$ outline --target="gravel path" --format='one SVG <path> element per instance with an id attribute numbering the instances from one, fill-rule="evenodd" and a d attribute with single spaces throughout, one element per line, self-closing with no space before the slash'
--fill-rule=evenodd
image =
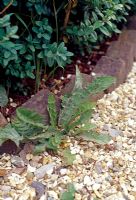
<path id="1" fill-rule="evenodd" d="M 5 155 L 1 156 L 0 163 L 0 200 L 4 199 L 7 200 L 32 200 L 36 199 L 45 200 L 55 200 L 60 199 L 60 195 L 65 189 L 70 182 L 74 183 L 76 189 L 75 200 L 95 200 L 99 199 L 104 200 L 136 200 L 136 64 L 135 62 L 132 71 L 129 75 L 127 81 L 113 92 L 107 95 L 102 99 L 98 101 L 97 108 L 92 121 L 96 123 L 100 132 L 107 133 L 111 135 L 113 139 L 108 145 L 102 146 L 89 142 L 83 142 L 75 141 L 74 138 L 68 138 L 67 145 L 69 145 L 73 154 L 76 154 L 76 159 L 73 165 L 74 166 L 66 167 L 59 156 L 52 156 L 45 153 L 39 156 L 34 156 L 28 153 L 24 161 L 22 157 Z"/>

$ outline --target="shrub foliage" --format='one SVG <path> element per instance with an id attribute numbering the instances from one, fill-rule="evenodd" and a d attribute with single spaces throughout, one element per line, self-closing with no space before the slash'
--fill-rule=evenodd
<path id="1" fill-rule="evenodd" d="M 20 79 L 29 78 L 36 79 L 36 89 L 38 89 L 41 76 L 42 73 L 46 73 L 47 68 L 55 70 L 58 66 L 64 68 L 67 64 L 71 62 L 71 56 L 73 56 L 74 51 L 84 53 L 86 50 L 90 52 L 99 42 L 103 41 L 106 37 L 110 37 L 114 32 L 119 33 L 120 32 L 117 25 L 125 21 L 130 9 L 136 1 L 128 0 L 68 0 L 61 1 L 57 0 L 27 0 L 23 1 L 15 0 L 2 0 L 0 4 L 0 70 L 0 74 L 5 74 L 8 85 L 14 76 Z"/>

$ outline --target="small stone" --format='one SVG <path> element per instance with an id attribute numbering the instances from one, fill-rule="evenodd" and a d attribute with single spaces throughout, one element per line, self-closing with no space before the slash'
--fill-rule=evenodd
<path id="1" fill-rule="evenodd" d="M 19 175 L 20 175 L 25 171 L 25 167 L 21 168 L 20 167 L 18 168 L 14 168 L 9 172 L 11 173 L 15 173 Z"/>
<path id="2" fill-rule="evenodd" d="M 32 182 L 31 187 L 33 187 L 35 189 L 38 200 L 45 192 L 45 185 L 44 185 L 41 183 L 37 181 L 33 181 L 35 182 Z"/>
<path id="3" fill-rule="evenodd" d="M 124 166 L 125 163 L 124 162 L 121 158 L 118 160 L 118 162 L 120 166 Z"/>
<path id="4" fill-rule="evenodd" d="M 91 74 L 92 76 L 96 76 L 96 73 L 92 72 Z"/>
<path id="5" fill-rule="evenodd" d="M 11 187 L 10 186 L 2 185 L 0 189 L 3 191 L 8 193 L 11 189 Z"/>
<path id="6" fill-rule="evenodd" d="M 91 65 L 91 61 L 89 61 L 88 60 L 87 65 Z"/>
<path id="7" fill-rule="evenodd" d="M 68 184 L 71 180 L 72 179 L 68 176 L 66 175 L 61 178 L 63 184 Z"/>
<path id="8" fill-rule="evenodd" d="M 0 169 L 0 177 L 4 177 L 8 172 L 6 169 Z"/>
<path id="9" fill-rule="evenodd" d="M 28 172 L 26 176 L 26 178 L 28 181 L 32 181 L 34 177 L 34 174 L 32 172 Z"/>
<path id="10" fill-rule="evenodd" d="M 9 102 L 12 103 L 13 101 L 13 99 L 11 98 L 9 98 Z"/>
<path id="11" fill-rule="evenodd" d="M 51 160 L 48 156 L 44 157 L 43 156 L 42 164 L 44 165 L 48 164 Z"/>
<path id="12" fill-rule="evenodd" d="M 82 196 L 80 194 L 76 193 L 75 194 L 75 199 L 77 200 L 81 200 L 82 198 Z"/>
<path id="13" fill-rule="evenodd" d="M 81 61 L 79 60 L 75 61 L 78 63 L 76 64 L 81 64 Z"/>
<path id="14" fill-rule="evenodd" d="M 60 174 L 63 175 L 67 174 L 67 170 L 68 169 L 64 168 L 60 170 Z"/>
<path id="15" fill-rule="evenodd" d="M 76 155 L 76 160 L 74 160 L 73 164 L 82 164 L 83 161 L 80 155 L 78 155 L 80 154 Z"/>
<path id="16" fill-rule="evenodd" d="M 17 104 L 13 102 L 9 104 L 11 105 L 10 106 L 14 108 L 18 107 L 17 106 Z"/>
<path id="17" fill-rule="evenodd" d="M 86 150 L 88 151 L 85 151 L 84 156 L 87 158 L 91 158 L 92 156 L 92 152 L 91 154 L 90 150 Z"/>
<path id="18" fill-rule="evenodd" d="M 48 192 L 49 197 L 51 197 L 56 200 L 57 198 L 58 200 L 58 194 L 54 191 L 48 191 Z"/>
<path id="19" fill-rule="evenodd" d="M 107 163 L 107 167 L 111 169 L 113 168 L 113 162 L 112 161 L 108 161 Z"/>
<path id="20" fill-rule="evenodd" d="M 89 186 L 93 185 L 93 181 L 90 176 L 86 175 L 84 178 L 84 182 L 83 180 L 84 184 L 85 185 Z"/>
<path id="21" fill-rule="evenodd" d="M 68 74 L 67 77 L 67 79 L 71 79 L 72 75 L 70 74 Z"/>
<path id="22" fill-rule="evenodd" d="M 101 199 L 102 197 L 102 195 L 96 190 L 94 190 L 94 192 L 96 196 L 97 197 Z"/>
<path id="23" fill-rule="evenodd" d="M 128 121 L 128 125 L 131 127 L 133 127 L 134 123 L 134 120 L 129 118 Z"/>
<path id="24" fill-rule="evenodd" d="M 35 173 L 34 172 L 36 171 L 36 167 L 32 167 L 29 163 L 27 167 L 27 172 Z"/>
<path id="25" fill-rule="evenodd" d="M 102 166 L 100 162 L 96 162 L 95 167 L 95 171 L 96 169 L 97 174 L 101 174 L 103 171 Z"/>
<path id="26" fill-rule="evenodd" d="M 9 181 L 10 181 L 10 185 L 14 187 L 16 187 L 16 185 L 25 183 L 26 179 L 25 177 L 21 177 L 20 175 L 13 173 L 12 172 L 11 176 L 8 177 Z"/>
<path id="27" fill-rule="evenodd" d="M 65 78 L 63 76 L 59 79 L 64 80 Z"/>
<path id="28" fill-rule="evenodd" d="M 115 101 L 117 101 L 119 97 L 118 95 L 114 90 L 111 95 L 110 100 Z"/>
<path id="29" fill-rule="evenodd" d="M 108 124 L 104 124 L 103 129 L 105 131 L 109 131 L 110 126 Z"/>
<path id="30" fill-rule="evenodd" d="M 53 173 L 54 167 L 54 163 L 50 163 L 52 164 L 48 164 L 41 167 L 37 169 L 34 173 L 37 179 L 42 179 L 47 173 L 47 175 L 51 175 Z"/>
<path id="31" fill-rule="evenodd" d="M 94 191 L 97 190 L 99 190 L 101 185 L 97 183 L 95 183 L 92 187 Z"/>
<path id="32" fill-rule="evenodd" d="M 39 200 L 47 200 L 47 194 L 43 195 L 42 195 Z"/>
<path id="33" fill-rule="evenodd" d="M 74 185 L 76 189 L 77 190 L 75 191 L 82 190 L 84 186 L 83 183 L 75 183 Z"/>
<path id="34" fill-rule="evenodd" d="M 18 156 L 12 156 L 11 159 L 11 163 L 15 166 L 19 168 L 21 168 L 25 166 L 24 161 L 22 160 L 23 159 Z"/>
<path id="35" fill-rule="evenodd" d="M 122 133 L 120 131 L 115 129 L 109 128 L 109 130 L 108 130 L 110 135 L 113 137 L 116 137 L 120 135 Z"/>
<path id="36" fill-rule="evenodd" d="M 136 181 L 132 180 L 131 183 L 131 187 L 132 185 L 135 189 L 136 187 Z"/>
<path id="37" fill-rule="evenodd" d="M 31 154 L 27 154 L 26 157 L 27 160 L 31 160 L 33 157 L 33 155 Z"/>
<path id="38" fill-rule="evenodd" d="M 27 193 L 22 193 L 22 195 L 17 199 L 20 200 L 24 200 L 29 199 L 29 194 Z"/>

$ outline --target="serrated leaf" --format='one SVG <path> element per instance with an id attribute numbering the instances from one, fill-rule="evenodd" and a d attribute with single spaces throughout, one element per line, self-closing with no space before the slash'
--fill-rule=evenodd
<path id="1" fill-rule="evenodd" d="M 74 160 L 76 159 L 76 156 L 72 154 L 71 153 L 70 148 L 69 150 L 68 148 L 64 150 L 63 153 L 63 157 L 64 161 L 66 164 L 67 165 L 72 165 Z"/>
<path id="2" fill-rule="evenodd" d="M 7 105 L 8 101 L 8 99 L 5 88 L 1 85 L 0 86 L 0 107 L 3 107 Z"/>
<path id="3" fill-rule="evenodd" d="M 64 97 L 64 102 L 62 102 L 63 108 L 60 113 L 59 118 L 59 124 L 64 127 L 66 127 L 73 118 L 74 115 L 78 108 L 79 109 L 82 103 L 83 105 L 86 100 L 87 102 L 88 97 L 91 95 L 97 94 L 102 91 L 103 91 L 108 88 L 114 83 L 116 79 L 114 77 L 108 76 L 102 76 L 104 77 L 99 77 L 94 80 L 87 88 L 81 89 L 77 88 L 79 89 L 74 90 L 69 98 L 67 98 L 67 102 L 65 98 Z"/>
<path id="4" fill-rule="evenodd" d="M 4 142 L 8 140 L 11 140 L 16 143 L 17 146 L 19 146 L 20 141 L 24 140 L 23 139 L 23 137 L 19 135 L 17 131 L 9 124 L 3 128 L 0 128 L 0 145 Z"/>
<path id="5" fill-rule="evenodd" d="M 92 130 L 96 128 L 96 125 L 95 124 L 87 123 L 88 124 L 83 124 L 81 127 L 76 129 L 75 131 L 75 135 L 79 135 L 80 133 L 80 135 L 85 133 L 86 132 L 92 131 Z"/>
<path id="6" fill-rule="evenodd" d="M 100 134 L 93 132 L 85 132 L 81 134 L 80 133 L 79 137 L 85 140 L 91 141 L 95 142 L 99 144 L 106 144 L 110 142 L 111 138 L 110 136 L 105 134 L 104 136 L 104 134 Z"/>
<path id="7" fill-rule="evenodd" d="M 91 95 L 98 94 L 98 93 L 107 89 L 113 84 L 116 82 L 116 78 L 111 76 L 103 76 L 101 77 L 97 77 L 88 87 L 87 85 L 87 90 Z"/>
<path id="8" fill-rule="evenodd" d="M 50 122 L 51 126 L 55 127 L 57 124 L 57 115 L 56 106 L 56 102 L 54 94 L 49 94 L 48 101 L 48 108 L 47 106 L 50 118 Z"/>
<path id="9" fill-rule="evenodd" d="M 75 192 L 75 188 L 73 184 L 69 184 L 68 187 L 67 191 L 62 194 L 60 200 L 74 200 Z"/>
<path id="10" fill-rule="evenodd" d="M 44 124 L 43 119 L 43 117 L 36 112 L 26 108 L 21 107 L 17 109 L 16 112 L 18 118 L 22 121 L 28 124 L 30 124 L 36 127 L 37 125 L 37 127 L 46 129 L 47 128 Z"/>
<path id="11" fill-rule="evenodd" d="M 17 132 L 25 138 L 23 139 L 30 139 L 30 137 L 33 137 L 38 134 L 42 132 L 42 128 L 40 128 L 25 122 L 21 120 L 16 117 L 15 119 L 12 119 L 12 127 L 14 127 Z"/>
<path id="12" fill-rule="evenodd" d="M 69 123 L 69 129 L 72 129 L 79 125 L 81 125 L 91 118 L 91 117 L 93 110 L 94 106 L 95 108 L 95 103 L 89 101 L 88 103 L 88 101 L 83 103 L 79 106 L 79 107 L 75 112 L 73 116 L 71 117 L 71 121 Z"/>

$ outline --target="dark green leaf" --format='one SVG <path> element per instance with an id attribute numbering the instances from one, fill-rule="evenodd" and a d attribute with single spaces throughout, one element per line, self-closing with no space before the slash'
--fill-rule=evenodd
<path id="1" fill-rule="evenodd" d="M 19 135 L 17 131 L 9 124 L 3 128 L 0 128 L 0 145 L 4 142 L 8 140 L 11 140 L 16 143 L 17 146 L 19 146 L 20 141 L 24 140 L 23 139 L 23 137 Z"/>
<path id="2" fill-rule="evenodd" d="M 50 122 L 51 126 L 55 127 L 57 124 L 57 113 L 56 106 L 56 102 L 54 94 L 49 94 L 48 101 L 48 110 L 50 118 Z"/>
<path id="3" fill-rule="evenodd" d="M 60 200 L 74 200 L 75 192 L 75 188 L 73 184 L 69 184 L 68 187 L 67 191 L 62 194 Z"/>
<path id="4" fill-rule="evenodd" d="M 76 157 L 73 153 L 72 155 L 70 149 L 66 148 L 68 149 L 66 149 L 62 152 L 64 161 L 66 165 L 72 165 L 74 161 L 76 158 Z"/>
<path id="5" fill-rule="evenodd" d="M 48 127 L 44 126 L 43 117 L 36 112 L 26 108 L 21 107 L 17 109 L 16 112 L 18 118 L 22 121 L 29 124 L 36 126 L 40 128 L 45 128 L 45 129 Z"/>
<path id="6" fill-rule="evenodd" d="M 88 141 L 89 140 L 95 142 L 99 144 L 106 144 L 110 142 L 111 138 L 110 136 L 105 134 L 104 136 L 104 134 L 100 134 L 93 132 L 85 132 L 79 135 L 79 137 L 83 139 Z"/>

